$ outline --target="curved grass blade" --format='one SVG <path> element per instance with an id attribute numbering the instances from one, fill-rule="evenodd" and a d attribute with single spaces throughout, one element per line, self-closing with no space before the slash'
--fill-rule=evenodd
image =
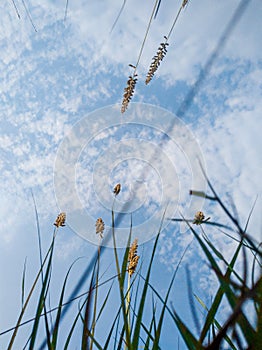
<path id="1" fill-rule="evenodd" d="M 34 347 L 40 319 L 45 302 L 46 295 L 48 290 L 51 269 L 53 254 L 55 235 L 56 234 L 54 234 L 51 246 L 50 254 L 43 282 L 37 308 L 36 314 L 32 331 L 31 336 L 31 338 L 29 346 L 29 350 L 34 350 Z M 49 340 L 51 339 L 47 339 L 47 343 Z"/>
<path id="2" fill-rule="evenodd" d="M 173 312 L 174 316 L 173 319 L 174 319 L 178 329 L 188 348 L 188 349 L 192 350 L 196 350 L 196 349 L 200 350 L 205 348 L 197 341 L 197 340 L 186 325 L 183 322 L 179 317 L 175 310 L 173 308 Z"/>
<path id="3" fill-rule="evenodd" d="M 215 272 L 219 280 L 219 282 L 225 294 L 232 309 L 233 311 L 236 307 L 237 303 L 237 299 L 230 287 L 229 281 L 223 275 L 221 271 L 214 258 L 202 240 L 196 232 L 188 222 L 188 225 L 191 231 L 194 235 L 201 247 L 211 265 L 212 268 Z M 250 323 L 242 312 L 241 313 L 239 323 L 239 325 L 247 341 L 249 342 L 254 334 L 254 330 Z"/>
<path id="4" fill-rule="evenodd" d="M 212 322 L 212 330 L 213 338 L 215 338 L 215 330 L 214 326 L 219 330 L 223 329 L 222 328 L 218 321 L 214 318 Z M 209 312 L 209 310 L 208 308 L 202 300 L 195 294 L 194 295 L 196 299 L 203 308 L 208 312 Z M 238 350 L 237 349 L 232 342 L 230 338 L 226 335 L 224 338 L 224 339 L 231 347 L 231 349 L 236 350 Z M 210 341 L 209 342 L 210 344 Z"/>
<path id="5" fill-rule="evenodd" d="M 57 313 L 54 326 L 53 328 L 52 339 L 51 343 L 52 349 L 56 349 L 58 334 L 60 323 L 61 312 L 63 304 L 65 290 L 68 278 L 71 270 L 74 265 L 80 258 L 78 258 L 72 263 L 68 270 L 65 278 L 64 281 L 62 289 L 58 306 Z"/>
<path id="6" fill-rule="evenodd" d="M 192 243 L 192 240 L 187 246 L 184 251 L 177 265 L 172 277 L 171 281 L 169 285 L 163 305 L 161 313 L 160 318 L 156 332 L 156 336 L 153 345 L 153 350 L 157 350 L 160 338 L 161 331 L 163 324 L 164 315 L 165 313 L 168 300 L 170 292 L 175 280 L 178 270 L 187 251 Z"/>
<path id="7" fill-rule="evenodd" d="M 19 328 L 24 314 L 30 300 L 39 278 L 42 272 L 44 266 L 50 253 L 52 248 L 52 243 L 43 261 L 43 263 L 35 279 L 27 297 L 25 301 L 22 309 L 20 313 L 16 324 L 15 327 L 11 328 L 11 330 L 14 330 L 10 341 L 8 345 L 8 349 L 6 350 L 11 350 Z M 7 333 L 7 331 L 3 332 L 1 334 Z"/>

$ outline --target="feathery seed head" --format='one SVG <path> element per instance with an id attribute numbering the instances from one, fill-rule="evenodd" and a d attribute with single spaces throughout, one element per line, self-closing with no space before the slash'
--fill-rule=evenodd
<path id="1" fill-rule="evenodd" d="M 65 212 L 61 212 L 57 217 L 57 218 L 54 224 L 57 227 L 61 227 L 59 226 L 63 227 L 65 226 L 66 214 Z"/>

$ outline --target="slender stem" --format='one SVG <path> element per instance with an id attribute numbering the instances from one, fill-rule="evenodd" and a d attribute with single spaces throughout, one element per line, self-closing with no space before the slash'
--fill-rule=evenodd
<path id="1" fill-rule="evenodd" d="M 92 334 L 90 345 L 90 350 L 94 349 L 93 348 L 93 340 L 95 332 L 96 320 L 97 301 L 98 297 L 98 288 L 99 274 L 100 256 L 100 247 L 101 243 L 99 243 L 98 250 L 97 268 L 96 275 L 95 293 L 94 304 L 93 317 L 91 331 L 91 336 Z"/>
<path id="2" fill-rule="evenodd" d="M 136 63 L 134 71 L 133 76 L 135 76 L 137 68 L 141 58 L 144 47 L 147 37 L 153 18 L 158 2 L 158 0 L 156 0 L 151 15 L 147 28 L 142 45 L 139 53 L 137 63 Z"/>

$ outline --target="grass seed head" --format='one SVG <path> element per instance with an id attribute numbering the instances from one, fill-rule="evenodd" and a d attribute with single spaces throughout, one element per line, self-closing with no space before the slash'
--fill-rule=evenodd
<path id="1" fill-rule="evenodd" d="M 129 250 L 128 259 L 129 264 L 128 265 L 127 271 L 130 277 L 132 276 L 135 271 L 138 264 L 139 258 L 141 258 L 137 255 L 138 241 L 139 240 L 135 239 Z"/>
<path id="2" fill-rule="evenodd" d="M 63 227 L 65 226 L 66 214 L 65 212 L 61 212 L 57 217 L 57 218 L 54 224 L 57 227 L 61 227 L 59 226 Z"/>
<path id="3" fill-rule="evenodd" d="M 127 86 L 124 90 L 124 92 L 121 109 L 121 113 L 124 113 L 127 109 L 128 105 L 131 100 L 133 96 L 135 87 L 137 80 L 137 74 L 136 74 L 132 76 L 129 76 L 129 78 L 127 82 Z"/>
<path id="4" fill-rule="evenodd" d="M 105 226 L 104 222 L 101 217 L 99 218 L 98 218 L 95 225 L 96 227 L 96 234 L 99 234 L 100 238 L 103 238 L 103 234 Z"/>
<path id="5" fill-rule="evenodd" d="M 119 182 L 114 188 L 113 192 L 116 196 L 120 193 L 121 189 L 121 185 Z"/>
<path id="6" fill-rule="evenodd" d="M 189 0 L 183 0 L 182 7 L 183 8 L 187 5 Z"/>
<path id="7" fill-rule="evenodd" d="M 197 211 L 199 212 L 196 212 L 194 219 L 193 224 L 199 225 L 204 221 L 205 217 L 204 213 L 201 211 Z"/>
<path id="8" fill-rule="evenodd" d="M 145 83 L 147 84 L 151 81 L 161 62 L 165 56 L 167 52 L 167 46 L 170 45 L 166 42 L 162 42 L 159 47 L 157 53 L 153 58 L 148 72 L 146 78 Z"/>

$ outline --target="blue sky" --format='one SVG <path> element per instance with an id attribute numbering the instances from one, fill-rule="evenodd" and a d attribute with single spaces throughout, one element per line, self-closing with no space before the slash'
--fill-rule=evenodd
<path id="1" fill-rule="evenodd" d="M 257 240 L 261 240 L 261 131 L 262 31 L 260 23 L 262 5 L 259 0 L 251 1 L 218 56 L 186 113 L 180 119 L 175 115 L 215 48 L 239 1 L 191 1 L 181 14 L 170 40 L 167 54 L 151 83 L 145 87 L 144 80 L 151 60 L 164 36 L 168 33 L 180 4 L 169 1 L 161 4 L 157 18 L 152 23 L 137 71 L 138 79 L 133 101 L 126 113 L 121 116 L 120 109 L 124 87 L 132 69 L 127 65 L 136 63 L 154 2 L 128 2 L 112 33 L 111 28 L 123 2 L 119 1 L 104 2 L 69 1 L 67 17 L 64 22 L 65 1 L 25 1 L 37 31 L 32 26 L 21 1 L 16 2 L 21 18 L 17 17 L 11 1 L 1 2 L 0 61 L 0 114 L 1 222 L 0 235 L 1 277 L 4 282 L 0 292 L 1 316 L 1 331 L 13 325 L 20 307 L 20 284 L 25 256 L 28 263 L 27 281 L 29 286 L 38 268 L 37 236 L 31 190 L 34 194 L 38 210 L 44 249 L 50 243 L 53 222 L 61 209 L 68 213 L 68 224 L 57 238 L 55 285 L 59 286 L 71 262 L 81 255 L 90 258 L 96 249 L 94 222 L 98 216 L 103 216 L 109 226 L 113 186 L 120 181 L 123 189 L 115 204 L 119 209 L 129 200 L 131 208 L 137 208 L 133 215 L 139 241 L 145 243 L 153 237 L 165 204 L 169 203 L 169 215 L 178 215 L 178 209 L 190 218 L 201 208 L 214 220 L 223 220 L 222 212 L 208 203 L 188 197 L 189 188 L 205 189 L 205 183 L 197 166 L 197 156 L 201 157 L 208 176 L 227 204 L 234 202 L 243 225 L 257 196 L 257 203 L 250 222 L 250 232 Z M 156 284 L 160 289 L 165 286 L 185 247 L 193 239 L 183 226 L 168 225 L 161 236 L 158 258 Z M 214 290 L 215 282 L 204 263 L 198 268 L 201 260 L 196 244 L 192 244 L 184 261 L 200 274 L 194 275 L 195 289 Z M 210 232 L 212 239 L 229 258 L 235 246 L 224 240 L 218 232 Z M 105 255 L 105 266 L 111 262 L 110 248 Z M 145 257 L 153 241 L 143 244 Z M 182 267 L 178 277 L 180 284 L 186 277 Z M 186 293 L 182 290 L 176 298 L 187 301 Z M 129 215 L 123 221 L 123 230 L 129 226 Z M 171 337 L 167 337 L 163 349 L 167 348 Z M 79 275 L 83 269 L 81 265 L 75 269 Z M 92 228 L 79 227 L 79 221 Z M 68 148 L 63 149 L 69 139 Z M 73 187 L 68 186 L 69 178 Z M 191 313 L 187 310 L 185 318 Z M 31 317 L 33 310 L 26 316 Z M 119 246 L 124 244 L 120 239 Z"/>

